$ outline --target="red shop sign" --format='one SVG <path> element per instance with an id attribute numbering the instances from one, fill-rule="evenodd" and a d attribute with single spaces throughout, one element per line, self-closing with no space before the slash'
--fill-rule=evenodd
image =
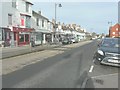
<path id="1" fill-rule="evenodd" d="M 16 32 L 30 32 L 34 30 L 35 29 L 29 28 L 23 28 L 13 27 L 13 31 Z"/>

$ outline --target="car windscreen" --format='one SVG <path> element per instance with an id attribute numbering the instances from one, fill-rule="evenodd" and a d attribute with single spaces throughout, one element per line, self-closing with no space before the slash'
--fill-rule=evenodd
<path id="1" fill-rule="evenodd" d="M 120 48 L 120 39 L 104 39 L 101 45 L 103 47 L 110 47 L 113 48 L 111 47 L 116 48 Z"/>

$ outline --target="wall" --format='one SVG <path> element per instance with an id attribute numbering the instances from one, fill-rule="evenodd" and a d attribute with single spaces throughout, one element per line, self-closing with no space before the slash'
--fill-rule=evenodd
<path id="1" fill-rule="evenodd" d="M 12 7 L 12 2 L 11 2 L 12 0 L 10 0 L 9 2 L 4 2 L 2 3 L 2 12 L 1 15 L 2 15 L 2 27 L 7 27 L 7 26 L 10 26 L 8 25 L 8 14 L 12 14 L 12 19 L 13 21 L 12 21 L 12 26 L 17 26 L 20 25 L 20 14 L 17 9 Z M 0 12 L 1 12 L 1 11 Z"/>
<path id="2" fill-rule="evenodd" d="M 33 5 L 29 4 L 29 12 L 26 12 L 26 2 L 22 0 L 17 0 L 17 3 L 18 7 L 17 7 L 19 12 L 25 14 L 32 16 L 32 6 Z"/>
<path id="3" fill-rule="evenodd" d="M 120 38 L 120 32 L 119 28 L 120 30 L 120 25 L 117 24 L 115 25 L 111 28 L 110 29 L 110 37 L 118 37 L 119 36 Z M 115 34 L 113 34 L 114 31 Z M 116 30 L 117 29 L 119 30 Z"/>

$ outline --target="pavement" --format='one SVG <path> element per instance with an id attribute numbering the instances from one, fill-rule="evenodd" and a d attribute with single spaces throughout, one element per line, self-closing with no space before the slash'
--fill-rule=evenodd
<path id="1" fill-rule="evenodd" d="M 29 61 L 30 57 L 31 59 L 32 60 L 37 62 L 25 66 L 17 70 L 2 75 L 2 84 L 3 88 L 80 88 L 84 86 L 84 88 L 95 88 L 96 84 L 97 86 L 97 88 L 105 88 L 110 87 L 118 88 L 118 82 L 119 68 L 115 67 L 108 66 L 104 65 L 95 65 L 93 62 L 93 58 L 94 54 L 97 49 L 97 45 L 96 41 L 91 41 L 89 42 L 80 44 L 71 45 L 67 45 L 60 47 L 52 49 L 47 50 L 46 53 L 43 50 L 42 53 L 38 52 L 34 53 L 34 55 L 26 56 L 26 57 L 22 55 L 23 56 L 12 57 L 11 60 L 18 59 L 20 60 L 25 59 Z M 46 54 L 44 55 L 49 57 L 43 59 L 40 55 Z M 3 61 L 3 69 L 5 64 L 4 61 L 10 60 L 8 59 L 4 60 Z M 115 85 L 111 86 L 111 82 L 114 82 L 114 84 Z M 107 76 L 111 76 L 109 77 L 106 79 Z M 50 52 L 51 54 L 48 53 Z M 48 56 L 51 55 L 50 57 Z"/>
<path id="2" fill-rule="evenodd" d="M 9 58 L 2 59 L 2 74 L 7 74 L 22 68 L 28 65 L 36 63 L 45 59 L 56 55 L 62 53 L 67 50 L 69 50 L 73 48 L 80 46 L 78 45 L 83 45 L 90 42 L 91 41 L 84 41 L 86 42 L 81 42 L 73 44 L 71 44 L 63 46 L 59 47 L 61 46 L 56 45 L 49 47 L 51 46 L 44 46 L 44 50 L 42 51 L 38 51 L 40 49 L 39 47 L 35 48 L 34 47 L 34 51 L 36 51 L 38 52 L 34 52 L 30 53 L 17 56 L 16 56 Z M 20 48 L 15 49 L 14 53 L 15 51 L 15 53 L 19 52 L 19 49 L 21 49 L 21 51 L 24 51 L 24 48 L 27 49 L 29 48 L 26 47 L 22 47 Z M 11 51 L 10 49 L 9 52 Z M 54 50 L 53 48 L 54 46 Z"/>
<path id="3" fill-rule="evenodd" d="M 58 47 L 62 45 L 60 44 L 54 45 L 56 44 L 51 45 L 47 44 L 48 45 L 43 45 L 32 47 L 30 45 L 15 47 L 5 47 L 0 49 L 1 55 L 1 57 L 2 59 L 16 56 L 25 54 L 33 52 L 40 51 L 50 48 Z"/>

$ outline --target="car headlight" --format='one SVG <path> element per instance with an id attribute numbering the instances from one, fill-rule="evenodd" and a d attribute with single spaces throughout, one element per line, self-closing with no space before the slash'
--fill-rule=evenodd
<path id="1" fill-rule="evenodd" d="M 104 56 L 104 52 L 102 50 L 98 50 L 98 53 L 103 56 Z"/>

